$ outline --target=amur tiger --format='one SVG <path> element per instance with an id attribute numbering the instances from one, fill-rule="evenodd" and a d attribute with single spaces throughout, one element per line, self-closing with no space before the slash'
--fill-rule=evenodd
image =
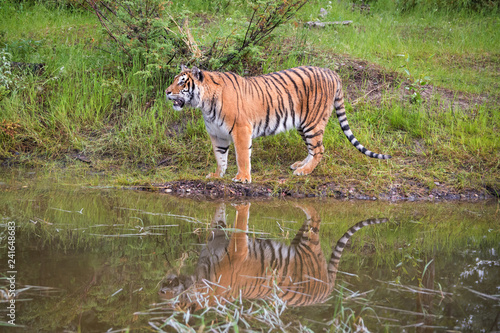
<path id="1" fill-rule="evenodd" d="M 251 183 L 251 163 L 252 139 L 262 136 L 273 135 L 293 128 L 297 129 L 305 142 L 309 153 L 306 158 L 291 165 L 294 175 L 306 175 L 311 173 L 319 163 L 324 153 L 323 138 L 325 128 L 333 110 L 335 110 L 342 129 L 350 142 L 361 152 L 372 158 L 389 159 L 390 155 L 373 153 L 360 144 L 351 131 L 346 116 L 341 81 L 338 75 L 330 69 L 314 67 L 299 67 L 259 76 L 245 78 L 231 72 L 213 72 L 201 70 L 195 67 L 191 69 L 182 66 L 182 72 L 175 77 L 173 82 L 165 91 L 167 100 L 173 100 L 173 108 L 178 111 L 187 105 L 198 108 L 202 111 L 206 127 L 211 139 L 217 163 L 216 171 L 206 176 L 217 178 L 222 177 L 226 171 L 228 151 L 231 142 L 234 142 L 238 171 L 232 181 Z"/>
<path id="2" fill-rule="evenodd" d="M 300 207 L 307 217 L 289 246 L 275 240 L 252 238 L 247 235 L 250 203 L 236 206 L 237 211 L 234 228 L 238 230 L 229 235 L 222 229 L 226 227 L 225 206 L 221 203 L 212 222 L 212 230 L 207 244 L 201 251 L 194 275 L 180 275 L 170 274 L 163 280 L 159 295 L 169 301 L 169 305 L 176 309 L 194 311 L 206 307 L 233 301 L 238 298 L 247 299 L 265 299 L 278 291 L 277 296 L 289 305 L 304 306 L 326 301 L 333 290 L 339 263 L 343 250 L 351 236 L 364 226 L 386 222 L 386 219 L 372 219 L 360 222 L 349 229 L 333 247 L 330 259 L 326 261 L 321 249 L 319 238 L 320 218 L 315 209 L 308 206 Z"/>

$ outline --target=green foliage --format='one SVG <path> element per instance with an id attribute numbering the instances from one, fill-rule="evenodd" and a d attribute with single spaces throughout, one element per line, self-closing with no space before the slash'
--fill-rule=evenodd
<path id="1" fill-rule="evenodd" d="M 43 41 L 38 40 L 34 40 L 29 38 L 24 38 L 26 39 L 21 39 L 14 41 L 5 44 L 5 51 L 9 52 L 16 56 L 17 61 L 27 61 L 27 60 L 31 54 L 37 52 Z"/>
<path id="2" fill-rule="evenodd" d="M 423 102 L 422 91 L 423 87 L 429 84 L 431 80 L 430 76 L 420 75 L 419 77 L 415 77 L 410 70 L 410 55 L 402 54 L 397 56 L 405 58 L 405 64 L 401 65 L 407 77 L 405 89 L 409 91 L 410 95 L 410 102 L 419 104 Z"/>
<path id="3" fill-rule="evenodd" d="M 0 101 L 6 96 L 7 96 L 10 91 L 14 85 L 13 75 L 11 70 L 10 59 L 11 55 L 4 50 L 0 50 Z"/>
<path id="4" fill-rule="evenodd" d="M 464 11 L 487 12 L 498 12 L 500 8 L 499 2 L 494 0 L 396 0 L 395 4 L 398 9 L 403 12 L 406 12 L 417 9 L 431 11 L 444 11 L 453 12 Z"/>
<path id="5" fill-rule="evenodd" d="M 192 35 L 188 18 L 193 15 L 188 9 L 178 12 L 174 11 L 172 4 L 161 0 L 133 1 L 98 1 L 88 0 L 88 4 L 93 10 L 116 48 L 113 52 L 122 54 L 129 63 L 138 62 L 142 68 L 135 74 L 147 79 L 166 71 L 175 72 L 181 63 L 195 63 L 199 66 L 212 69 L 242 69 L 242 63 L 255 62 L 261 58 L 263 47 L 268 44 L 273 31 L 281 25 L 291 19 L 308 0 L 285 1 L 281 0 L 255 0 L 247 3 L 241 10 L 237 9 L 233 12 L 235 23 L 228 34 L 219 36 L 209 45 L 198 46 Z M 215 12 L 228 9 L 230 3 L 225 1 L 218 1 L 215 7 Z"/>
<path id="6" fill-rule="evenodd" d="M 86 0 L 14 0 L 13 3 L 18 3 L 22 6 L 24 4 L 28 5 L 41 4 L 49 8 L 67 9 L 71 10 L 75 10 L 84 9 L 86 6 Z"/>
<path id="7" fill-rule="evenodd" d="M 113 42 L 112 52 L 123 56 L 128 64 L 134 63 L 140 68 L 135 73 L 144 79 L 148 79 L 161 73 L 163 68 L 169 66 L 176 55 L 187 52 L 180 37 L 171 30 L 169 26 L 165 8 L 167 2 L 159 0 L 144 0 L 101 1 L 87 0 L 88 4 L 92 9 L 106 32 Z"/>
<path id="8" fill-rule="evenodd" d="M 23 77 L 17 74 L 14 69 L 11 61 L 12 57 L 11 53 L 9 53 L 4 49 L 0 49 L 0 101 L 9 95 L 9 93 L 20 90 L 20 89 L 24 88 L 25 84 Z"/>
<path id="9" fill-rule="evenodd" d="M 261 56 L 262 48 L 269 43 L 270 36 L 276 28 L 293 18 L 296 13 L 304 6 L 307 0 L 295 0 L 291 1 L 281 0 L 254 0 L 247 3 L 251 13 L 249 17 L 249 22 L 244 35 L 241 33 L 233 34 L 233 40 L 227 43 L 221 45 L 221 41 L 216 41 L 206 56 L 210 59 L 210 63 L 212 68 L 220 69 L 224 68 L 229 64 L 239 64 L 246 58 L 252 59 L 252 58 Z M 221 54 L 213 59 L 212 54 Z"/>

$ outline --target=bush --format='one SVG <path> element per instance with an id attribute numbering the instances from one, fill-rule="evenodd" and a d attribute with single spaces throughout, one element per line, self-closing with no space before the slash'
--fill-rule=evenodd
<path id="1" fill-rule="evenodd" d="M 248 19 L 248 24 L 245 30 L 241 30 L 239 34 L 233 34 L 232 40 L 227 44 L 227 37 L 222 45 L 222 40 L 217 40 L 209 51 L 207 55 L 209 59 L 208 66 L 217 69 L 222 69 L 229 65 L 236 65 L 242 62 L 245 58 L 254 54 L 258 55 L 262 47 L 267 44 L 274 30 L 282 24 L 290 20 L 305 4 L 308 0 L 295 0 L 291 1 L 283 0 L 255 0 L 248 3 L 251 13 Z"/>
<path id="2" fill-rule="evenodd" d="M 133 0 L 103 1 L 87 0 L 88 4 L 113 42 L 111 52 L 116 53 L 125 58 L 124 61 L 130 64 L 135 63 L 143 72 L 147 76 L 152 76 L 159 72 L 163 67 L 170 65 L 179 52 L 185 53 L 182 41 L 165 23 L 165 2 L 158 0 Z"/>
<path id="3" fill-rule="evenodd" d="M 237 6 L 244 11 L 237 10 L 235 15 L 242 15 L 238 19 L 238 25 L 229 35 L 218 38 L 209 45 L 198 45 L 191 34 L 188 17 L 189 12 L 183 11 L 174 18 L 169 12 L 171 4 L 160 0 L 119 0 L 115 1 L 103 0 L 87 0 L 88 5 L 96 15 L 112 41 L 115 48 L 111 52 L 120 54 L 126 62 L 138 65 L 140 69 L 138 73 L 148 78 L 153 77 L 160 71 L 176 72 L 181 63 L 188 64 L 192 63 L 207 69 L 232 69 L 240 67 L 241 63 L 259 55 L 261 49 L 269 40 L 273 31 L 279 26 L 292 18 L 308 0 L 256 0 L 245 2 L 246 6 Z M 223 7 L 227 9 L 229 2 L 225 2 Z"/>
<path id="4" fill-rule="evenodd" d="M 12 69 L 11 54 L 7 52 L 3 49 L 0 49 L 0 101 L 4 98 L 9 95 L 10 92 L 23 88 L 23 81 L 21 77 L 14 73 Z"/>

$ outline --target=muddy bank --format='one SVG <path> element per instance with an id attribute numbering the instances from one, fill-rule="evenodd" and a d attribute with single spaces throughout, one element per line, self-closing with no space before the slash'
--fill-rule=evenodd
<path id="1" fill-rule="evenodd" d="M 353 187 L 341 187 L 334 183 L 326 183 L 321 185 L 309 186 L 297 183 L 292 188 L 288 188 L 266 184 L 250 184 L 228 183 L 220 181 L 179 180 L 165 183 L 154 183 L 149 186 L 138 186 L 133 189 L 165 193 L 179 196 L 206 199 L 214 199 L 227 198 L 231 199 L 244 198 L 253 198 L 288 197 L 292 198 L 323 197 L 342 199 L 367 200 L 379 200 L 395 202 L 404 201 L 471 201 L 492 199 L 498 196 L 493 188 L 487 188 L 483 190 L 470 190 L 458 191 L 441 185 L 431 190 L 423 186 L 416 187 L 407 193 L 396 187 L 390 189 L 386 192 L 375 195 L 364 193 Z"/>

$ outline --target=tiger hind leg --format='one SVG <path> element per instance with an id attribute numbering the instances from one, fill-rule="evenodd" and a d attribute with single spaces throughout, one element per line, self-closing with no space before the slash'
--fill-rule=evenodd
<path id="1" fill-rule="evenodd" d="M 322 141 L 323 135 L 323 130 L 319 130 L 314 133 L 309 134 L 305 134 L 301 131 L 299 131 L 305 142 L 308 149 L 308 156 L 304 160 L 296 162 L 289 167 L 294 170 L 293 175 L 308 175 L 314 170 L 321 160 L 323 156 L 324 150 L 324 146 Z"/>
<path id="2" fill-rule="evenodd" d="M 304 165 L 308 163 L 312 157 L 308 154 L 306 158 L 304 160 L 293 163 L 290 167 L 293 170 L 295 170 L 302 167 Z M 305 143 L 306 141 L 306 139 L 303 132 L 301 128 L 298 128 L 298 131 L 304 141 Z"/>
<path id="3" fill-rule="evenodd" d="M 323 155 L 324 148 L 320 151 L 322 152 L 313 153 L 313 154 L 309 153 L 305 160 L 295 163 L 290 167 L 294 170 L 293 174 L 301 176 L 302 175 L 308 175 L 314 170 L 321 160 Z M 299 163 L 297 167 L 297 163 Z M 294 169 L 295 166 L 296 168 Z"/>
<path id="4" fill-rule="evenodd" d="M 311 158 L 311 157 L 309 154 L 304 160 L 293 163 L 290 167 L 293 170 L 295 170 L 301 167 L 307 163 Z"/>

